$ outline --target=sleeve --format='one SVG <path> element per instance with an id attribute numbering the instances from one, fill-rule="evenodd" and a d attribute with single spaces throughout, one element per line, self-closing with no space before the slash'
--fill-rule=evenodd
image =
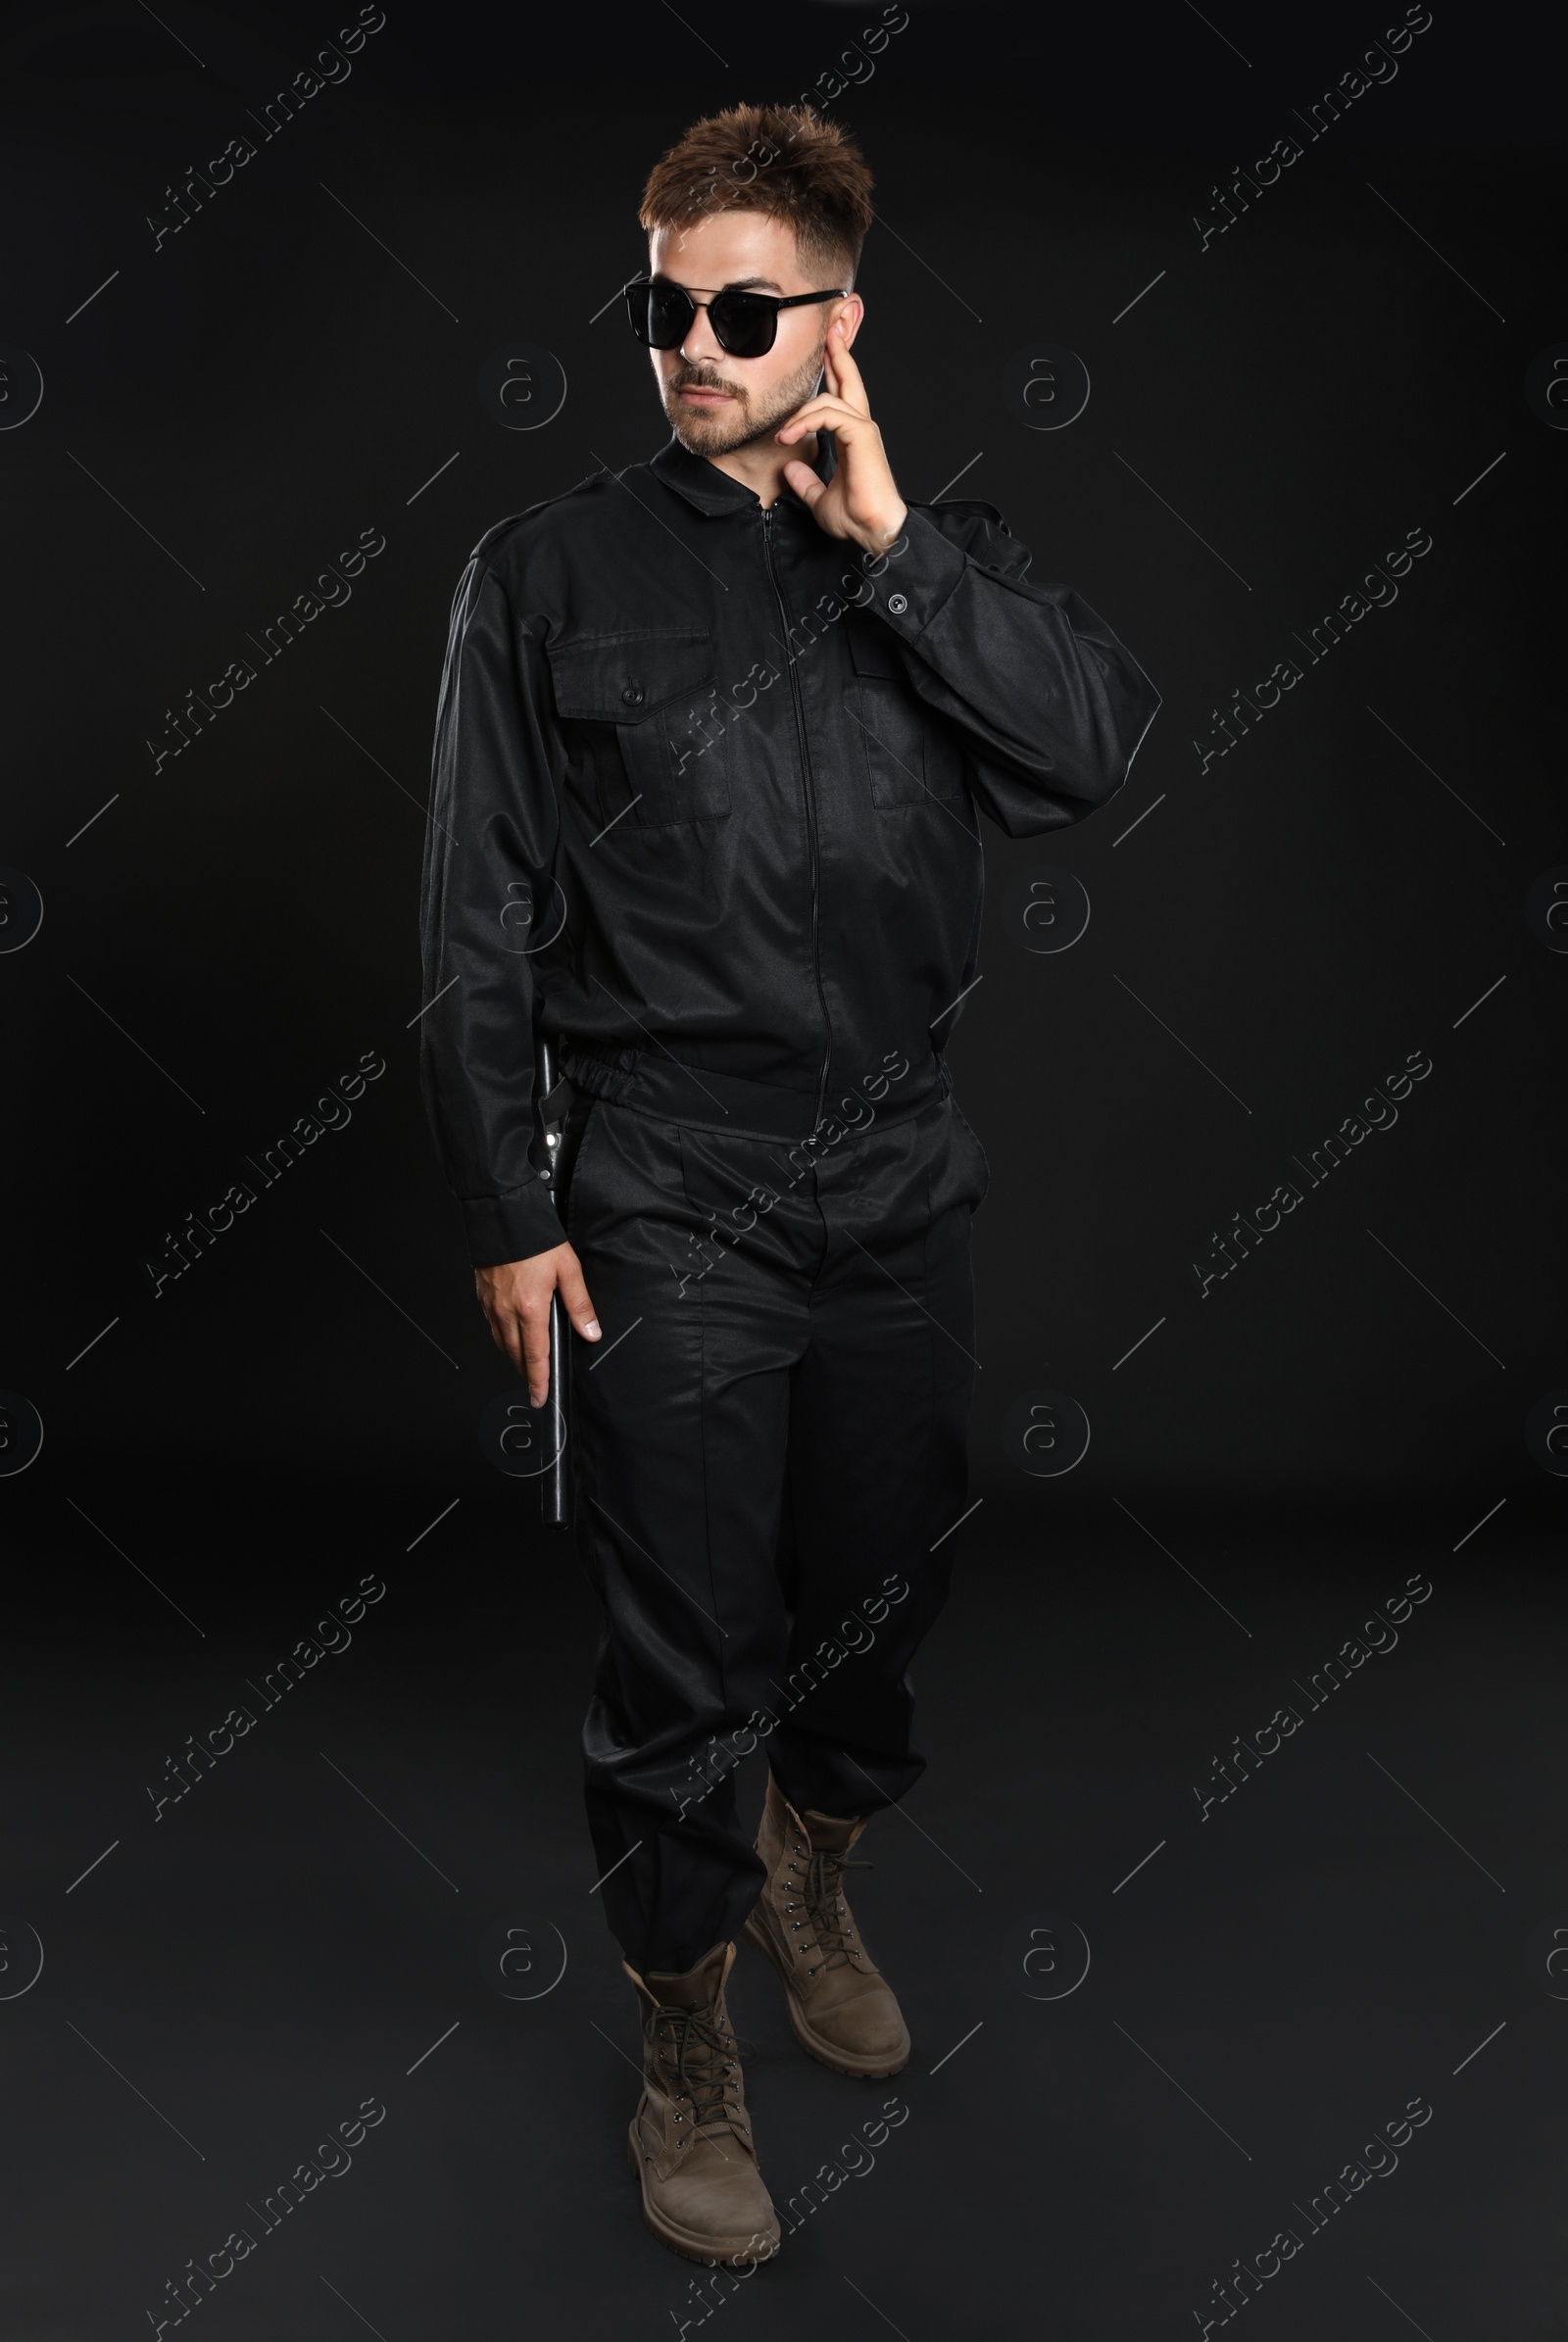
<path id="1" fill-rule="evenodd" d="M 562 758 L 540 641 L 516 622 L 504 586 L 480 549 L 469 562 L 455 598 L 438 707 L 421 895 L 422 1015 L 419 1082 L 443 1169 L 462 1205 L 470 1256 L 476 1268 L 527 1257 L 565 1242 L 545 1179 L 532 1164 L 536 986 L 530 937 L 548 940 Z"/>
<path id="2" fill-rule="evenodd" d="M 1103 620 L 1073 590 L 1028 581 L 1029 553 L 1009 535 L 992 507 L 945 507 L 946 527 L 912 506 L 901 544 L 879 559 L 860 557 L 874 593 L 870 605 L 901 642 L 910 685 L 965 739 L 975 799 L 1006 834 L 1019 839 L 1071 823 L 1105 803 L 1121 785 L 1162 699 Z"/>

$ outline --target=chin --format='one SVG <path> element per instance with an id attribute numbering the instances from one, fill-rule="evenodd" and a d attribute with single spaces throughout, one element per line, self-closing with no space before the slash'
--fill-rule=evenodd
<path id="1" fill-rule="evenodd" d="M 694 412 L 675 403 L 666 410 L 675 437 L 687 452 L 710 458 L 731 452 L 760 435 L 750 414 L 733 412 Z"/>

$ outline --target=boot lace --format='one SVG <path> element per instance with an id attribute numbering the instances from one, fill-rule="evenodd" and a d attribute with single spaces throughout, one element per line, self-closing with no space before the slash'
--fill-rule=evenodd
<path id="1" fill-rule="evenodd" d="M 850 1868 L 871 1869 L 874 1864 L 834 1849 L 818 1849 L 808 1852 L 802 1896 L 808 1924 L 820 1955 L 810 1973 L 850 1961 L 855 1932 L 844 1897 L 844 1873 Z M 805 1845 L 797 1841 L 797 1854 L 808 1851 Z M 799 1872 L 799 1861 L 790 1862 L 791 1872 Z"/>
<path id="2" fill-rule="evenodd" d="M 737 2041 L 728 2026 L 719 2025 L 716 2003 L 703 2009 L 662 2004 L 646 2020 L 644 2030 L 651 2042 L 660 2031 L 663 2039 L 655 2045 L 662 2070 L 673 2063 L 674 2095 L 686 2100 L 691 2109 L 692 2136 L 729 2130 L 744 2139 L 747 2127 L 741 2106 L 742 2083 Z M 679 2124 L 688 2119 L 679 2112 L 674 2119 Z"/>

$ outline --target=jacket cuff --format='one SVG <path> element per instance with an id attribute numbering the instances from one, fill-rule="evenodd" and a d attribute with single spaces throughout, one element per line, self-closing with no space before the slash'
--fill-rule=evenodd
<path id="1" fill-rule="evenodd" d="M 476 1268 L 498 1266 L 556 1248 L 567 1241 L 554 1207 L 546 1180 L 541 1176 L 526 1188 L 497 1195 L 463 1199 L 462 1207 L 471 1263 Z"/>
<path id="2" fill-rule="evenodd" d="M 872 589 L 871 607 L 902 638 L 911 641 L 932 621 L 959 582 L 966 565 L 966 555 L 918 510 L 909 507 L 903 534 L 881 558 L 862 553 L 859 564 Z"/>

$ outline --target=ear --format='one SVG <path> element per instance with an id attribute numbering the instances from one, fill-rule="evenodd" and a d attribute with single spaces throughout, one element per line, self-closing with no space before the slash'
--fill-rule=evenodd
<path id="1" fill-rule="evenodd" d="M 864 315 L 864 306 L 858 294 L 853 293 L 829 309 L 829 323 L 841 321 L 844 328 L 845 347 L 852 346 Z"/>

